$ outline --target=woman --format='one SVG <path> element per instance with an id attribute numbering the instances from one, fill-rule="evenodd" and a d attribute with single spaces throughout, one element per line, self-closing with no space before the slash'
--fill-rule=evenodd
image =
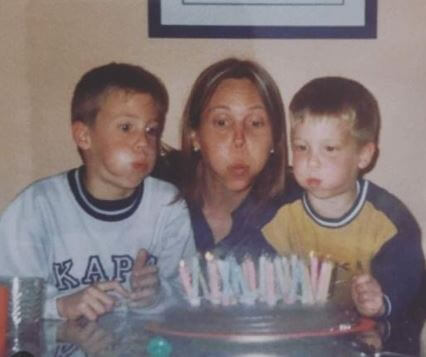
<path id="1" fill-rule="evenodd" d="M 286 148 L 285 113 L 279 90 L 271 76 L 258 64 L 252 61 L 229 58 L 213 64 L 201 73 L 194 84 L 184 110 L 182 133 L 182 175 L 180 183 L 182 193 L 189 205 L 197 248 L 202 253 L 213 250 L 220 256 L 230 253 L 240 257 L 246 254 L 256 255 L 272 249 L 261 236 L 260 229 L 275 213 L 278 203 L 282 202 L 285 182 Z"/>

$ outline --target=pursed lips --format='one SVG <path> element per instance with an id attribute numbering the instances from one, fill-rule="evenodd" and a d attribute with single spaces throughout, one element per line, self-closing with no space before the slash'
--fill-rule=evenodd
<path id="1" fill-rule="evenodd" d="M 308 178 L 306 181 L 308 186 L 315 187 L 319 186 L 321 182 L 321 180 L 317 178 Z"/>
<path id="2" fill-rule="evenodd" d="M 132 167 L 136 170 L 141 171 L 146 170 L 147 166 L 146 162 L 142 161 L 137 161 L 139 162 L 134 162 L 132 163 Z"/>
<path id="3" fill-rule="evenodd" d="M 230 171 L 232 175 L 240 176 L 245 175 L 249 170 L 249 165 L 241 163 L 237 163 L 239 164 L 235 164 L 228 166 L 228 171 Z"/>

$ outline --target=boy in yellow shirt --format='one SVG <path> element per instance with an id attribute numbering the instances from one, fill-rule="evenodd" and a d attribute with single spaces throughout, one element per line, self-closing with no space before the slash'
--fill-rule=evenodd
<path id="1" fill-rule="evenodd" d="M 328 256 L 338 264 L 336 281 L 350 282 L 351 289 L 346 289 L 360 314 L 370 317 L 388 316 L 401 311 L 412 301 L 420 286 L 424 263 L 420 240 L 420 230 L 414 218 L 403 204 L 393 195 L 360 176 L 371 167 L 376 157 L 380 117 L 378 105 L 373 95 L 358 82 L 340 77 L 325 77 L 311 80 L 297 92 L 290 104 L 291 142 L 295 179 L 304 190 L 291 201 L 282 206 L 275 217 L 262 229 L 266 239 L 280 254 L 295 253 L 303 257 L 313 252 L 321 256 Z"/>

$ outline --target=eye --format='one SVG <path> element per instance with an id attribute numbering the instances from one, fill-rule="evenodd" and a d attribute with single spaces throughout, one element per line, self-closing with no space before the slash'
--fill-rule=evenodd
<path id="1" fill-rule="evenodd" d="M 216 118 L 213 118 L 213 126 L 219 128 L 225 128 L 229 126 L 230 124 L 230 120 L 228 118 L 224 117 L 220 117 Z"/>
<path id="2" fill-rule="evenodd" d="M 131 130 L 132 126 L 130 123 L 123 123 L 119 124 L 119 129 L 124 132 L 129 132 Z"/>
<path id="3" fill-rule="evenodd" d="M 325 145 L 325 150 L 330 153 L 332 153 L 338 150 L 338 147 L 336 146 L 331 145 L 327 145 L 326 147 Z"/>
<path id="4" fill-rule="evenodd" d="M 297 143 L 293 143 L 292 147 L 293 149 L 293 151 L 299 152 L 303 152 L 307 150 L 307 146 L 304 144 Z"/>
<path id="5" fill-rule="evenodd" d="M 250 125 L 255 128 L 261 128 L 265 126 L 266 124 L 266 120 L 262 117 L 255 117 L 250 120 Z"/>
<path id="6" fill-rule="evenodd" d="M 146 134 L 152 137 L 156 137 L 155 138 L 159 137 L 161 131 L 160 126 L 158 123 L 154 123 L 156 124 L 151 124 L 146 127 L 145 130 Z"/>

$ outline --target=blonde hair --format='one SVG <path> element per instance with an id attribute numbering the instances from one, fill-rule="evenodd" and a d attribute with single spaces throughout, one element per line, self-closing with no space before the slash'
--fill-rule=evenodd
<path id="1" fill-rule="evenodd" d="M 351 129 L 352 134 L 359 144 L 364 144 L 370 142 L 377 143 L 380 126 L 380 115 L 378 103 L 372 93 L 361 84 L 353 80 L 341 77 L 322 77 L 310 81 L 301 88 L 294 96 L 289 106 L 290 114 L 290 122 L 292 129 L 296 123 L 304 120 L 308 117 L 313 118 L 322 118 L 329 117 L 336 118 L 348 123 Z"/>

